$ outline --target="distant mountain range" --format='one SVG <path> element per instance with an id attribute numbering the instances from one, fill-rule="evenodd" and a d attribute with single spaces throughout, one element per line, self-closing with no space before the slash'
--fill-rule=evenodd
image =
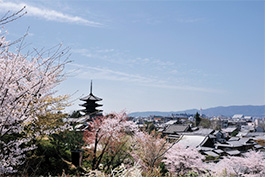
<path id="1" fill-rule="evenodd" d="M 202 114 L 206 115 L 207 116 L 221 116 L 219 115 L 228 116 L 232 116 L 236 114 L 242 114 L 246 116 L 261 117 L 265 117 L 265 105 L 256 106 L 252 105 L 244 105 L 242 106 L 225 106 L 227 107 L 222 106 L 205 109 L 202 110 Z M 188 110 L 181 111 L 163 112 L 156 111 L 138 112 L 134 112 L 129 114 L 129 116 L 138 117 L 138 116 L 145 117 L 152 115 L 161 116 L 170 116 L 173 114 L 185 113 L 190 114 L 194 114 L 197 112 L 201 113 L 200 112 L 200 110 L 196 109 L 190 109 Z"/>

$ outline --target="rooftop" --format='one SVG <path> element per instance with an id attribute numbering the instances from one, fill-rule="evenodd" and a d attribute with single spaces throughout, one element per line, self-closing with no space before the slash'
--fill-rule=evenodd
<path id="1" fill-rule="evenodd" d="M 185 132 L 189 129 L 189 125 L 181 125 L 175 124 L 173 125 L 169 125 L 163 133 L 167 134 L 171 134 Z"/>
<path id="2" fill-rule="evenodd" d="M 100 101 L 103 99 L 95 96 L 91 93 L 89 95 L 80 99 L 80 100 L 85 101 L 91 100 L 92 101 Z"/>
<path id="3" fill-rule="evenodd" d="M 181 136 L 178 142 L 179 143 L 187 147 L 191 147 L 195 148 L 198 147 L 203 144 L 203 143 L 207 137 L 200 135 L 185 135 Z"/>

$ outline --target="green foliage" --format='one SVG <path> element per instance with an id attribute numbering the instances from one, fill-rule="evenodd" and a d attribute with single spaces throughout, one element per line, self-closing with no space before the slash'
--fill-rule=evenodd
<path id="1" fill-rule="evenodd" d="M 221 156 L 215 157 L 210 155 L 206 155 L 205 158 L 204 162 L 215 161 L 219 159 L 220 157 Z"/>
<path id="2" fill-rule="evenodd" d="M 232 137 L 236 136 L 239 132 L 240 131 L 236 130 L 232 132 L 231 135 Z"/>
<path id="3" fill-rule="evenodd" d="M 66 170 L 68 174 L 72 171 L 69 170 L 69 162 L 71 159 L 71 155 L 70 151 L 67 151 L 63 145 L 59 142 L 51 139 L 41 140 L 37 147 L 38 148 L 33 151 L 28 153 L 27 156 L 26 162 L 23 168 L 20 173 L 29 175 L 30 176 L 37 176 L 44 175 L 44 176 L 61 174 L 63 170 Z"/>
<path id="4" fill-rule="evenodd" d="M 82 116 L 80 112 L 81 111 L 73 111 L 72 114 L 69 115 L 69 117 L 74 118 L 78 118 Z"/>
<path id="5" fill-rule="evenodd" d="M 80 149 L 82 145 L 82 136 L 83 136 L 81 132 L 71 131 L 66 130 L 66 131 L 57 134 L 53 134 L 45 137 L 37 141 L 37 144 L 34 142 L 32 143 L 37 145 L 36 149 L 32 151 L 27 153 L 27 157 L 25 165 L 20 169 L 19 174 L 26 174 L 30 176 L 46 176 L 50 175 L 54 176 L 60 174 L 62 174 L 63 170 L 68 174 L 77 174 L 79 169 L 73 168 L 73 165 L 71 163 L 71 150 Z"/>
<path id="6" fill-rule="evenodd" d="M 150 135 L 151 133 L 151 132 L 156 130 L 155 127 L 154 123 L 150 122 L 145 122 L 144 125 L 146 133 L 147 131 Z"/>
<path id="7" fill-rule="evenodd" d="M 209 119 L 205 118 L 200 118 L 200 121 L 199 126 L 203 127 L 204 128 L 210 128 L 211 126 L 211 121 Z"/>
<path id="8" fill-rule="evenodd" d="M 84 143 L 83 138 L 83 132 L 79 131 L 71 130 L 73 131 L 66 130 L 63 132 L 58 133 L 60 134 L 55 134 L 51 136 L 53 141 L 57 141 L 63 144 L 64 147 L 68 150 L 76 150 L 81 149 Z"/>
<path id="9" fill-rule="evenodd" d="M 188 173 L 184 175 L 180 175 L 180 177 L 198 177 L 199 175 L 197 172 L 192 171 L 188 172 Z"/>
<path id="10" fill-rule="evenodd" d="M 160 172 L 163 176 L 167 176 L 165 175 L 168 174 L 169 171 L 168 171 L 164 162 L 162 162 L 159 164 Z"/>

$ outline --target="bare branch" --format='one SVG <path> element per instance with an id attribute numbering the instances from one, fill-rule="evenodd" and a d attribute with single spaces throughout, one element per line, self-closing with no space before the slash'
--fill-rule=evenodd
<path id="1" fill-rule="evenodd" d="M 4 25 L 8 23 L 18 19 L 19 18 L 20 18 L 26 14 L 27 14 L 27 11 L 23 11 L 27 8 L 26 7 L 25 5 L 23 8 L 16 12 L 10 15 L 9 16 L 10 11 L 7 12 L 0 20 L 0 25 Z"/>

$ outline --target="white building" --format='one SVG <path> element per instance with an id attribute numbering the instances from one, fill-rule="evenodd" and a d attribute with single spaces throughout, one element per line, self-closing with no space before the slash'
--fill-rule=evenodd
<path id="1" fill-rule="evenodd" d="M 244 115 L 242 114 L 236 114 L 231 118 L 236 119 L 243 119 L 244 117 Z"/>

